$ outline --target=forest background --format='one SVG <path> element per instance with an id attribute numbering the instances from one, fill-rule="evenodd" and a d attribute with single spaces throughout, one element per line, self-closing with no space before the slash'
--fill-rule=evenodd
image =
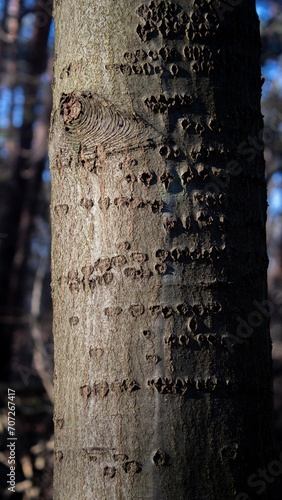
<path id="1" fill-rule="evenodd" d="M 54 26 L 52 18 L 52 0 L 0 0 L 0 490 L 4 498 L 52 500 L 53 440 L 53 389 L 52 382 L 53 364 L 52 309 L 50 289 L 50 246 L 51 236 L 49 210 L 50 202 L 50 179 L 47 148 L 49 122 L 52 104 L 52 90 L 54 43 Z M 265 147 L 266 175 L 268 190 L 268 213 L 267 232 L 269 263 L 269 300 L 268 307 L 273 345 L 274 395 L 277 454 L 282 451 L 282 7 L 281 0 L 257 0 L 257 10 L 261 23 L 262 51 L 261 55 L 262 75 L 265 80 L 262 93 L 262 109 L 266 126 L 260 137 L 248 137 L 242 147 L 242 154 L 249 155 Z M 9 496 L 7 489 L 8 458 L 7 439 L 7 405 L 8 387 L 16 391 L 16 431 L 17 435 L 16 460 L 16 492 Z"/>

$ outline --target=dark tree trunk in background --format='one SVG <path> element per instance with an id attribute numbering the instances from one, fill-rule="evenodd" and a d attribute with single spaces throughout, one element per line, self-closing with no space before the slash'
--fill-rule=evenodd
<path id="1" fill-rule="evenodd" d="M 1 371 L 2 381 L 8 378 L 10 370 L 10 349 L 16 322 L 22 322 L 22 302 L 26 292 L 24 284 L 24 276 L 34 212 L 41 183 L 41 178 L 46 156 L 47 135 L 51 101 L 42 113 L 42 130 L 45 126 L 45 140 L 42 136 L 43 147 L 39 153 L 35 150 L 34 146 L 37 142 L 35 137 L 36 105 L 39 101 L 37 93 L 39 87 L 40 77 L 45 70 L 48 62 L 48 52 L 47 43 L 52 17 L 52 0 L 37 0 L 35 8 L 35 18 L 32 39 L 27 43 L 20 43 L 17 39 L 17 32 L 13 43 L 5 47 L 5 54 L 3 63 L 8 67 L 11 62 L 11 57 L 14 68 L 9 77 L 14 83 L 13 87 L 21 87 L 24 100 L 23 123 L 19 132 L 10 124 L 11 133 L 10 138 L 16 151 L 0 185 L 1 200 L 0 207 L 0 318 L 2 345 L 1 356 Z"/>
<path id="2" fill-rule="evenodd" d="M 54 98 L 50 143 L 53 243 L 52 253 L 55 357 L 55 500 L 80 499 L 224 500 L 253 498 L 259 488 L 252 476 L 275 459 L 273 440 L 271 349 L 267 315 L 261 311 L 266 295 L 266 275 L 267 261 L 265 243 L 266 197 L 263 154 L 254 147 L 247 151 L 243 141 L 259 135 L 263 126 L 260 106 L 259 28 L 254 1 L 231 1 L 227 4 L 202 0 L 163 1 L 109 0 L 56 2 L 55 14 L 56 40 Z M 264 482 L 260 498 L 274 499 L 274 478 Z"/>

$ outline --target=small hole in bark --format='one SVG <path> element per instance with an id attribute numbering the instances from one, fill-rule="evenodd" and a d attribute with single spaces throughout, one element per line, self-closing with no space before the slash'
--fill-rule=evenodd
<path id="1" fill-rule="evenodd" d="M 196 304 L 192 306 L 192 310 L 193 312 L 196 316 L 203 315 L 204 311 L 204 307 L 200 304 Z"/>
<path id="2" fill-rule="evenodd" d="M 171 152 L 169 147 L 165 146 L 162 146 L 159 151 L 160 155 L 165 158 L 169 158 Z"/>
<path id="3" fill-rule="evenodd" d="M 156 269 L 157 274 L 162 275 L 166 273 L 167 269 L 167 265 L 163 263 L 161 264 L 157 264 L 155 267 L 155 271 Z"/>
<path id="4" fill-rule="evenodd" d="M 188 304 L 184 303 L 182 304 L 177 305 L 177 311 L 178 311 L 180 315 L 186 316 L 189 312 L 189 308 Z"/>
<path id="5" fill-rule="evenodd" d="M 133 317 L 137 317 L 141 316 L 144 312 L 144 306 L 141 304 L 133 304 L 129 307 L 129 311 L 130 313 Z"/>
<path id="6" fill-rule="evenodd" d="M 187 345 L 189 341 L 189 338 L 185 335 L 181 335 L 179 338 L 179 344 L 182 345 Z"/>
<path id="7" fill-rule="evenodd" d="M 56 423 L 60 430 L 61 429 L 62 429 L 64 425 L 64 420 L 62 417 L 61 419 L 57 419 L 56 422 Z"/>
<path id="8" fill-rule="evenodd" d="M 55 458 L 60 462 L 62 461 L 63 457 L 63 453 L 60 449 L 60 451 L 55 452 Z"/>
<path id="9" fill-rule="evenodd" d="M 124 464 L 123 463 L 123 468 L 126 473 L 130 473 L 134 474 L 136 473 L 140 473 L 142 470 L 141 464 L 136 461 L 129 461 Z"/>
<path id="10" fill-rule="evenodd" d="M 170 73 L 174 76 L 176 76 L 178 72 L 178 66 L 174 64 L 172 65 L 171 65 L 170 69 Z"/>
<path id="11" fill-rule="evenodd" d="M 144 329 L 143 334 L 146 339 L 153 339 L 155 337 L 154 333 L 149 330 L 145 330 Z"/>
<path id="12" fill-rule="evenodd" d="M 157 364 L 158 363 L 160 359 L 157 355 L 153 354 L 147 354 L 146 356 L 146 360 L 155 364 Z"/>
<path id="13" fill-rule="evenodd" d="M 104 469 L 104 474 L 103 472 L 104 477 L 110 478 L 110 479 L 115 477 L 116 473 L 116 471 L 115 467 L 111 467 L 107 466 Z"/>
<path id="14" fill-rule="evenodd" d="M 188 330 L 192 332 L 195 332 L 196 331 L 198 326 L 197 321 L 195 317 L 192 317 L 188 319 Z"/>
<path id="15" fill-rule="evenodd" d="M 166 260 L 169 256 L 169 252 L 168 251 L 163 249 L 160 249 L 156 251 L 156 257 L 162 262 Z"/>
<path id="16" fill-rule="evenodd" d="M 159 467 L 165 466 L 168 464 L 169 458 L 167 454 L 164 452 L 159 450 L 155 452 L 155 453 L 153 456 L 153 460 L 156 466 Z"/>
<path id="17" fill-rule="evenodd" d="M 69 321 L 72 326 L 74 326 L 78 324 L 79 320 L 80 319 L 76 316 L 71 316 L 73 317 L 69 318 Z"/>
<path id="18" fill-rule="evenodd" d="M 154 174 L 148 171 L 149 172 L 143 172 L 140 176 L 140 181 L 146 186 L 147 186 L 151 185 L 154 181 Z"/>

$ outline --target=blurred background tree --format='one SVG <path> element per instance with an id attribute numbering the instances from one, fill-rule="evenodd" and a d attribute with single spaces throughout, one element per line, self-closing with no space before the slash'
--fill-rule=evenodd
<path id="1" fill-rule="evenodd" d="M 51 94 L 52 64 L 54 48 L 54 30 L 52 20 L 52 0 L 0 0 L 0 7 L 0 181 L 0 317 L 1 341 L 0 358 L 1 388 L 0 395 L 2 408 L 6 407 L 7 387 L 13 387 L 17 394 L 17 498 L 52 498 L 52 396 L 53 347 L 51 328 L 50 267 L 50 225 L 49 221 L 50 181 L 48 165 L 47 144 L 52 98 Z M 0 445 L 0 470 L 1 486 L 7 487 L 7 457 L 6 448 L 7 416 L 3 409 L 0 425 L 1 436 Z"/>
<path id="2" fill-rule="evenodd" d="M 52 384 L 53 358 L 52 323 L 50 284 L 50 227 L 49 216 L 50 194 L 50 179 L 48 165 L 47 144 L 52 98 L 51 88 L 54 45 L 54 28 L 52 20 L 52 0 L 0 0 L 0 407 L 0 484 L 4 498 L 52 500 L 52 461 L 53 439 L 52 404 L 53 395 Z M 257 9 L 261 22 L 262 46 L 262 70 L 265 80 L 262 97 L 262 111 L 265 116 L 265 131 L 260 137 L 249 137 L 242 149 L 242 154 L 250 154 L 261 147 L 264 138 L 269 207 L 267 230 L 269 254 L 269 294 L 271 302 L 271 334 L 273 339 L 274 385 L 277 451 L 282 452 L 282 6 L 280 0 L 257 0 Z M 17 493 L 9 496 L 5 491 L 8 471 L 7 434 L 7 390 L 8 386 L 16 390 L 17 423 Z"/>
<path id="3" fill-rule="evenodd" d="M 265 79 L 262 95 L 262 113 L 264 114 L 265 126 L 263 137 L 265 145 L 266 174 L 268 189 L 268 200 L 269 206 L 268 211 L 267 236 L 269 263 L 268 281 L 271 310 L 270 322 L 273 345 L 274 393 L 277 452 L 281 452 L 282 448 L 282 6 L 280 0 L 258 0 L 257 9 L 261 23 L 262 55 L 261 54 L 262 74 Z M 280 498 L 282 498 L 282 482 L 280 477 Z M 261 138 L 257 141 L 258 147 L 261 142 Z"/>

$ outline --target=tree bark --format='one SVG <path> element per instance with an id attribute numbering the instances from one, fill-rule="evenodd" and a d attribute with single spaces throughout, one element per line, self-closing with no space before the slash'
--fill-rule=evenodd
<path id="1" fill-rule="evenodd" d="M 247 499 L 260 489 L 249 477 L 274 459 L 272 416 L 271 349 L 268 327 L 268 314 L 262 303 L 266 298 L 266 275 L 267 261 L 265 243 L 266 197 L 263 154 L 256 141 L 263 126 L 260 106 L 259 28 L 254 1 L 213 2 L 206 0 L 185 1 L 99 0 L 68 1 L 55 4 L 56 41 L 54 99 L 50 138 L 52 189 L 51 211 L 53 238 L 52 257 L 55 359 L 55 499 L 115 499 L 188 500 Z M 275 480 L 265 480 L 261 498 L 274 499 Z"/>

